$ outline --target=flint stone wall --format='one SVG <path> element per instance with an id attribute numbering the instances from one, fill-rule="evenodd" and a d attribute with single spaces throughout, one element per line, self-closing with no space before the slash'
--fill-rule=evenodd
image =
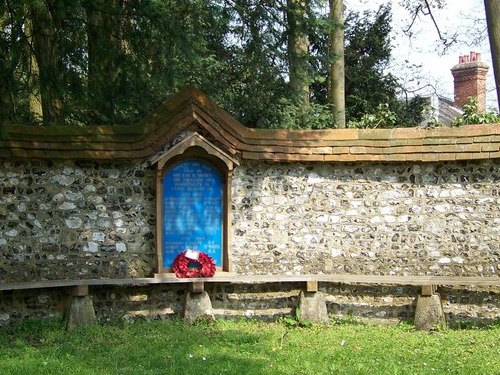
<path id="1" fill-rule="evenodd" d="M 254 274 L 350 273 L 354 274 L 492 276 L 500 273 L 500 160 L 473 162 L 453 162 L 421 164 L 283 164 L 247 163 L 234 171 L 233 192 L 233 259 L 237 273 Z"/>
<path id="2" fill-rule="evenodd" d="M 156 256 L 155 243 L 155 213 L 154 170 L 142 164 L 116 163 L 43 161 L 20 162 L 2 162 L 0 171 L 0 281 L 5 282 L 59 279 L 145 277 L 152 274 Z"/>
<path id="3" fill-rule="evenodd" d="M 402 320 L 413 319 L 419 288 L 407 286 L 386 286 L 342 285 L 326 284 L 319 289 L 325 296 L 328 314 L 338 318 L 353 317 L 371 323 L 396 324 Z M 134 287 L 116 287 L 112 286 L 90 287 L 90 292 L 98 320 L 102 323 L 118 320 L 131 321 L 140 319 L 151 320 L 162 320 L 182 317 L 184 302 L 188 290 L 185 285 L 169 284 Z M 299 283 L 274 283 L 250 285 L 207 284 L 206 289 L 211 299 L 214 313 L 217 318 L 256 318 L 273 321 L 281 316 L 292 316 L 299 302 L 298 297 L 304 286 Z M 64 301 L 68 298 L 62 289 L 33 289 L 35 290 L 0 291 L 0 326 L 32 318 L 62 318 L 64 313 Z M 463 289 L 442 287 L 438 290 L 441 296 L 446 317 L 450 323 L 465 321 L 488 324 L 497 320 L 500 307 L 498 292 L 492 292 L 489 287 Z"/>
<path id="4" fill-rule="evenodd" d="M 332 273 L 415 275 L 495 276 L 500 272 L 500 160 L 406 164 L 399 163 L 311 164 L 290 163 L 274 164 L 243 161 L 234 171 L 232 187 L 232 260 L 236 274 L 300 274 Z M 0 281 L 6 282 L 54 279 L 148 277 L 154 273 L 156 253 L 155 169 L 146 163 L 70 161 L 10 161 L 0 163 Z"/>

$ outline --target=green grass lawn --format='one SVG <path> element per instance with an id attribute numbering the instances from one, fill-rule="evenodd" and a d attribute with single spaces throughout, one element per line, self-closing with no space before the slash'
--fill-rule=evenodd
<path id="1" fill-rule="evenodd" d="M 191 374 L 474 374 L 500 374 L 500 323 L 488 327 L 450 330 L 429 333 L 414 331 L 410 325 L 401 325 L 396 327 L 376 326 L 339 322 L 327 326 L 291 327 L 284 323 L 266 323 L 255 321 L 231 321 L 221 320 L 214 323 L 205 323 L 188 326 L 179 321 L 153 322 L 140 322 L 125 324 L 109 324 L 67 333 L 60 321 L 32 321 L 13 326 L 0 328 L 0 374 Z"/>

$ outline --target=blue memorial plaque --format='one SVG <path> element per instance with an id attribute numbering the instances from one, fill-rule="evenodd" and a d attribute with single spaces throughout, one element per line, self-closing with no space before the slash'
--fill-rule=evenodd
<path id="1" fill-rule="evenodd" d="M 189 249 L 205 252 L 213 258 L 217 266 L 221 266 L 222 262 L 222 179 L 217 170 L 208 163 L 198 160 L 188 160 L 177 164 L 168 170 L 163 179 L 163 267 L 172 267 L 174 259 L 180 252 Z"/>

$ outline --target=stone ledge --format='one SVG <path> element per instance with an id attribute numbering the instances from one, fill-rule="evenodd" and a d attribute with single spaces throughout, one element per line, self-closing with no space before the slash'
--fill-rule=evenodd
<path id="1" fill-rule="evenodd" d="M 195 282 L 247 284 L 295 282 L 309 282 L 314 281 L 327 283 L 350 284 L 375 284 L 423 286 L 427 285 L 466 286 L 500 286 L 500 277 L 471 277 L 449 276 L 403 276 L 381 275 L 367 275 L 340 274 L 336 275 L 300 275 L 292 276 L 270 275 L 223 275 L 212 278 L 186 278 L 164 277 L 140 278 L 108 279 L 55 280 L 49 280 L 26 282 L 0 283 L 0 291 L 81 286 L 104 286 L 108 285 L 119 286 L 136 286 L 158 284 L 187 284 Z"/>

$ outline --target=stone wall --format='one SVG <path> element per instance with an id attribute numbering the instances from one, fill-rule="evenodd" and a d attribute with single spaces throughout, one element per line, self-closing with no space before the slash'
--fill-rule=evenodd
<path id="1" fill-rule="evenodd" d="M 237 274 L 282 274 L 335 273 L 409 275 L 493 276 L 500 274 L 500 161 L 399 164 L 271 164 L 246 162 L 234 171 L 233 194 L 233 259 Z"/>
<path id="2" fill-rule="evenodd" d="M 329 315 L 341 318 L 352 317 L 370 323 L 396 324 L 402 320 L 411 320 L 415 314 L 416 298 L 419 291 L 417 287 L 390 286 L 338 285 L 324 283 L 319 290 L 324 293 Z M 98 320 L 102 323 L 119 320 L 130 321 L 141 319 L 152 320 L 162 320 L 182 317 L 184 302 L 188 290 L 186 285 L 172 284 L 134 287 L 117 287 L 113 286 L 89 287 Z M 270 283 L 272 284 L 241 285 L 207 284 L 206 289 L 210 296 L 214 313 L 217 318 L 256 318 L 273 321 L 282 316 L 293 316 L 295 309 L 298 305 L 298 296 L 303 286 L 299 283 Z M 67 295 L 60 289 L 40 289 L 16 291 L 0 291 L 0 326 L 32 318 L 62 318 Z M 443 287 L 438 290 L 442 298 L 444 312 L 449 322 L 468 320 L 477 323 L 490 323 L 498 319 L 500 307 L 500 297 L 489 288 L 447 288 Z"/>
<path id="3" fill-rule="evenodd" d="M 143 277 L 152 275 L 156 255 L 155 244 L 155 193 L 153 187 L 154 171 L 143 164 L 83 162 L 41 161 L 10 161 L 0 163 L 0 280 L 4 282 L 62 279 L 95 278 Z"/>
<path id="4" fill-rule="evenodd" d="M 244 161 L 234 171 L 232 190 L 232 257 L 235 274 L 349 274 L 496 276 L 500 271 L 500 160 L 431 163 L 355 163 L 351 164 L 319 163 L 272 163 Z M 80 161 L 5 161 L 0 164 L 0 277 L 1 283 L 58 279 L 149 277 L 155 272 L 155 233 L 156 229 L 155 170 L 147 163 Z M 147 287 L 90 287 L 98 318 L 102 321 L 116 319 L 162 319 L 181 315 L 187 286 L 171 285 L 154 285 Z M 344 316 L 351 314 L 372 319 L 396 320 L 413 316 L 417 287 L 376 287 L 321 284 L 330 314 Z M 273 319 L 291 313 L 296 306 L 300 285 L 289 283 L 263 285 L 207 285 L 216 316 L 255 316 Z M 66 295 L 62 289 L 0 292 L 0 325 L 30 317 L 61 316 Z M 462 289 L 440 288 L 447 317 L 492 320 L 499 316 L 499 287 Z"/>
<path id="5" fill-rule="evenodd" d="M 232 257 L 235 272 L 239 274 L 352 274 L 494 276 L 500 272 L 500 160 L 489 161 L 416 164 L 273 164 L 245 162 L 235 169 L 232 190 Z M 141 277 L 151 277 L 155 268 L 155 212 L 154 169 L 144 164 L 81 162 L 32 161 L 28 162 L 3 162 L 0 171 L 0 275 L 2 282 L 54 279 Z"/>

